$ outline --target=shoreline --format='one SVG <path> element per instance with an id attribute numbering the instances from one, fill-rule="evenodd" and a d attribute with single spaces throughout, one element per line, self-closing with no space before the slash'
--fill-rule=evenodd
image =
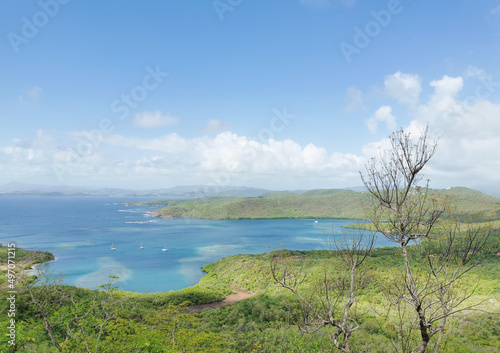
<path id="1" fill-rule="evenodd" d="M 35 275 L 33 272 L 40 266 L 43 265 L 54 262 L 58 259 L 56 258 L 53 259 L 55 260 L 50 260 L 45 262 L 32 264 L 31 267 L 31 269 L 23 270 L 22 269 L 23 274 L 30 276 Z"/>
<path id="2" fill-rule="evenodd" d="M 33 272 L 37 269 L 38 266 L 46 264 L 57 260 L 55 258 L 54 260 L 50 260 L 42 263 L 26 264 L 20 263 L 16 264 L 16 269 L 14 270 L 17 274 L 15 280 L 15 285 L 18 285 L 25 277 L 29 277 L 37 274 Z M 0 291 L 6 290 L 10 288 L 8 281 L 0 286 Z M 6 271 L 11 270 L 13 269 L 9 269 L 8 265 L 0 265 L 0 271 Z M 18 265 L 22 265 L 19 267 L 24 267 L 28 265 L 32 268 L 26 269 L 19 269 Z"/>

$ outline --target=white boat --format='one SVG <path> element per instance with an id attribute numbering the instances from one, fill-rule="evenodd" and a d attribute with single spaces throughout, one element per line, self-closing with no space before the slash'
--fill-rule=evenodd
<path id="1" fill-rule="evenodd" d="M 165 247 L 165 243 L 164 246 L 162 249 L 163 252 L 165 252 L 169 250 Z"/>
<path id="2" fill-rule="evenodd" d="M 113 246 L 113 242 L 112 241 L 111 249 L 109 250 L 114 251 L 117 249 Z"/>
<path id="3" fill-rule="evenodd" d="M 140 247 L 141 250 L 145 248 L 144 247 L 142 243 L 142 241 Z"/>

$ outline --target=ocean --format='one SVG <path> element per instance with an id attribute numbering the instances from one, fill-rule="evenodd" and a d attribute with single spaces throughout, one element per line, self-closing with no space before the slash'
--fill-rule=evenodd
<path id="1" fill-rule="evenodd" d="M 122 197 L 18 196 L 0 196 L 0 242 L 5 246 L 12 241 L 24 249 L 49 251 L 55 255 L 56 260 L 46 265 L 53 273 L 65 275 L 62 283 L 95 289 L 108 282 L 110 274 L 120 277 L 116 283 L 122 290 L 146 293 L 163 292 L 185 288 L 194 285 L 203 277 L 202 266 L 228 256 L 239 254 L 258 254 L 282 247 L 293 250 L 315 250 L 328 249 L 328 236 L 341 234 L 342 226 L 357 222 L 352 220 L 325 219 L 235 220 L 207 220 L 184 218 L 163 219 L 152 217 L 151 212 L 158 207 L 127 206 L 119 203 L 128 200 L 135 202 L 146 201 L 156 198 Z M 387 246 L 392 245 L 379 236 L 376 246 Z"/>

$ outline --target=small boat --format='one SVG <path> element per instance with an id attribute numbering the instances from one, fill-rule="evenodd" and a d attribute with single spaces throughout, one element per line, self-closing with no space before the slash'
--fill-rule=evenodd
<path id="1" fill-rule="evenodd" d="M 144 247 L 142 243 L 142 241 L 140 247 L 141 250 L 145 248 Z"/>
<path id="2" fill-rule="evenodd" d="M 114 251 L 117 249 L 113 246 L 113 244 L 112 242 L 111 249 L 109 250 Z"/>
<path id="3" fill-rule="evenodd" d="M 165 247 L 165 243 L 164 246 L 162 249 L 163 252 L 165 252 L 169 250 Z"/>

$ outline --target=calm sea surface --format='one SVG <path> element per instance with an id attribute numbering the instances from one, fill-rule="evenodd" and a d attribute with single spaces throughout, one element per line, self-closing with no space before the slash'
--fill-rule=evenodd
<path id="1" fill-rule="evenodd" d="M 328 248 L 328 236 L 332 236 L 332 226 L 336 234 L 341 233 L 341 227 L 355 222 L 351 220 L 303 220 L 249 220 L 227 221 L 188 219 L 159 219 L 150 216 L 155 207 L 142 207 L 128 206 L 118 203 L 127 200 L 137 202 L 150 200 L 147 198 L 76 197 L 0 196 L 0 242 L 4 245 L 14 241 L 18 247 L 29 249 L 51 251 L 57 259 L 48 265 L 54 272 L 66 274 L 64 283 L 84 287 L 95 288 L 107 282 L 110 274 L 121 277 L 118 283 L 123 290 L 142 292 L 152 292 L 176 290 L 196 284 L 204 274 L 200 266 L 230 255 L 268 252 L 270 248 L 283 246 L 288 249 L 299 250 L 316 250 Z M 379 237 L 378 246 L 391 245 Z M 162 252 L 163 247 L 169 248 L 168 252 Z M 112 244 L 117 251 L 110 251 Z"/>

